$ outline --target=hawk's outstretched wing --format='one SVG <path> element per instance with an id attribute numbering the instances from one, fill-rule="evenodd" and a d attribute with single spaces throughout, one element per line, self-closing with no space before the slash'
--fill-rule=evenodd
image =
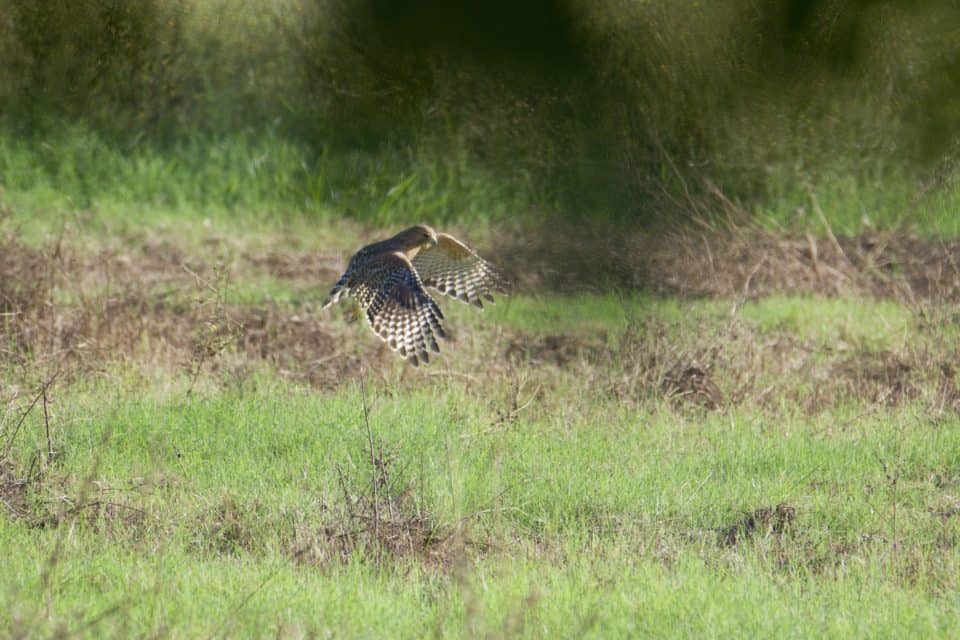
<path id="1" fill-rule="evenodd" d="M 442 312 L 429 294 L 424 288 L 420 278 L 408 259 L 399 253 L 388 253 L 374 257 L 361 268 L 353 272 L 350 285 L 351 294 L 356 297 L 372 329 L 395 351 L 415 365 L 421 361 L 429 362 L 428 348 L 439 352 L 436 337 L 447 337 L 440 322 L 443 318 Z"/>
<path id="2" fill-rule="evenodd" d="M 465 245 L 449 234 L 437 233 L 437 245 L 421 250 L 413 259 L 412 264 L 424 285 L 436 288 L 439 292 L 481 308 L 483 299 L 493 302 L 492 292 L 503 292 L 503 280 L 494 267 Z"/>

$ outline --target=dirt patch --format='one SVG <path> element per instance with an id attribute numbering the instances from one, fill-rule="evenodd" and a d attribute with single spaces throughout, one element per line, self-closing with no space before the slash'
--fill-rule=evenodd
<path id="1" fill-rule="evenodd" d="M 776 233 L 751 227 L 702 230 L 688 229 L 675 233 L 654 233 L 582 228 L 566 228 L 560 225 L 530 233 L 512 233 L 498 240 L 498 258 L 522 290 L 550 289 L 563 292 L 608 290 L 612 287 L 691 297 L 709 296 L 744 299 L 780 294 L 854 295 L 903 300 L 960 301 L 960 240 L 925 239 L 907 234 L 871 233 L 852 237 L 818 238 L 808 235 Z"/>
<path id="2" fill-rule="evenodd" d="M 509 340 L 504 355 L 511 362 L 525 361 L 539 363 L 550 363 L 560 367 L 565 367 L 584 359 L 594 362 L 600 357 L 610 354 L 610 350 L 605 346 L 605 336 L 599 336 L 594 340 L 573 335 L 555 334 L 541 336 L 523 333 L 516 335 Z"/>
<path id="3" fill-rule="evenodd" d="M 366 556 L 378 563 L 408 559 L 415 560 L 432 565 L 444 565 L 448 554 L 445 539 L 429 519 L 406 508 L 401 504 L 382 503 L 383 512 L 375 516 L 369 507 L 358 502 L 350 506 L 354 513 L 347 520 L 315 529 L 298 531 L 296 542 L 289 549 L 290 556 L 299 563 L 328 567 L 331 563 L 345 564 L 358 555 Z"/>
<path id="4" fill-rule="evenodd" d="M 254 552 L 261 546 L 261 536 L 257 533 L 258 527 L 268 526 L 263 522 L 263 508 L 258 504 L 243 505 L 232 497 L 227 497 L 207 512 L 201 513 L 196 517 L 190 544 L 191 549 L 198 552 L 222 555 L 235 555 L 241 552 Z"/>
<path id="5" fill-rule="evenodd" d="M 241 259 L 253 270 L 262 272 L 276 279 L 295 281 L 308 280 L 315 284 L 325 285 L 329 282 L 331 287 L 346 266 L 345 262 L 328 255 L 324 255 L 314 252 L 303 252 L 275 250 L 261 252 L 249 252 L 242 254 Z"/>
<path id="6" fill-rule="evenodd" d="M 960 390 L 956 382 L 956 370 L 954 365 L 949 363 L 942 363 L 940 366 L 940 375 L 937 387 L 937 392 L 936 396 L 940 412 L 949 411 L 956 415 L 960 415 Z"/>
<path id="7" fill-rule="evenodd" d="M 661 384 L 661 390 L 668 399 L 690 402 L 711 410 L 719 408 L 724 400 L 722 393 L 711 377 L 708 369 L 697 364 L 678 363 L 667 371 Z"/>
<path id="8" fill-rule="evenodd" d="M 953 495 L 943 494 L 936 498 L 936 500 L 928 508 L 929 513 L 944 521 L 948 520 L 952 518 L 960 517 L 960 498 Z"/>
<path id="9" fill-rule="evenodd" d="M 745 512 L 743 516 L 718 532 L 718 541 L 723 546 L 735 546 L 744 541 L 758 535 L 766 536 L 771 535 L 781 536 L 788 531 L 796 516 L 796 509 L 786 503 L 780 503 L 773 507 L 763 507 L 750 512 Z"/>
<path id="10" fill-rule="evenodd" d="M 48 300 L 52 283 L 52 270 L 54 263 L 47 251 L 41 250 L 26 246 L 15 237 L 4 236 L 0 238 L 0 317 L 6 322 L 15 323 L 17 316 L 28 314 Z"/>
<path id="11" fill-rule="evenodd" d="M 862 352 L 849 357 L 834 365 L 829 375 L 831 379 L 838 381 L 839 390 L 849 397 L 867 401 L 872 404 L 879 404 L 893 406 L 914 398 L 919 394 L 919 381 L 913 365 L 904 360 L 904 356 L 887 351 L 879 352 Z"/>
<path id="12" fill-rule="evenodd" d="M 646 320 L 631 323 L 620 337 L 612 341 L 618 346 L 603 363 L 609 370 L 605 384 L 609 394 L 624 402 L 641 402 L 651 399 L 664 399 L 675 405 L 690 405 L 709 410 L 715 410 L 759 399 L 762 381 L 771 367 L 787 367 L 791 362 L 784 354 L 765 349 L 761 334 L 743 323 L 732 322 L 717 332 L 680 333 L 662 321 Z"/>
<path id="13" fill-rule="evenodd" d="M 42 469 L 47 463 L 35 456 L 28 468 L 24 468 L 11 459 L 0 459 L 0 511 L 12 518 L 23 522 L 34 529 L 52 529 L 67 524 L 79 523 L 97 533 L 108 534 L 122 531 L 125 536 L 138 535 L 143 532 L 149 518 L 147 512 L 127 503 L 108 488 L 86 479 L 78 484 L 66 478 L 52 476 Z"/>
<path id="14" fill-rule="evenodd" d="M 713 366 L 720 361 L 723 349 L 720 343 L 699 343 L 688 345 L 679 343 L 674 332 L 661 323 L 645 322 L 631 325 L 622 336 L 611 344 L 606 334 L 587 336 L 556 334 L 541 336 L 520 332 L 509 338 L 504 353 L 506 360 L 513 364 L 539 365 L 550 364 L 565 369 L 600 370 L 599 378 L 607 380 L 609 392 L 616 397 L 651 398 L 665 398 L 677 404 L 689 403 L 712 410 L 728 404 L 725 394 L 713 380 Z M 744 395 L 735 391 L 737 397 Z"/>
<path id="15" fill-rule="evenodd" d="M 362 361 L 354 347 L 354 339 L 347 339 L 313 317 L 291 311 L 285 312 L 271 306 L 259 308 L 234 308 L 230 314 L 243 329 L 238 337 L 237 348 L 248 363 L 267 363 L 283 376 L 321 388 L 331 388 L 357 376 Z M 369 349 L 364 360 L 367 364 L 384 362 L 391 354 L 378 342 Z M 347 329 L 354 331 L 366 331 L 365 327 L 352 326 Z"/>
<path id="16" fill-rule="evenodd" d="M 62 379 L 96 374 L 119 360 L 146 369 L 186 372 L 191 380 L 212 377 L 215 383 L 231 384 L 265 367 L 315 388 L 332 388 L 357 377 L 362 359 L 374 369 L 388 370 L 395 357 L 360 324 L 350 325 L 349 314 L 321 314 L 314 305 L 230 304 L 227 293 L 238 271 L 315 284 L 343 266 L 329 256 L 300 252 L 244 253 L 227 264 L 214 253 L 190 255 L 163 238 L 136 237 L 114 249 L 84 255 L 68 237 L 32 249 L 7 234 L 0 243 L 0 350 L 5 378 L 14 382 L 42 372 L 63 371 Z M 509 333 L 499 362 L 537 366 L 543 364 L 590 375 L 600 390 L 628 402 L 657 397 L 712 410 L 749 403 L 772 407 L 786 397 L 813 412 L 851 398 L 893 406 L 933 391 L 942 410 L 960 411 L 960 392 L 951 372 L 960 362 L 960 353 L 946 344 L 931 351 L 833 353 L 786 332 L 761 331 L 733 318 L 701 332 L 682 332 L 658 322 L 633 323 L 621 336 Z M 588 230 L 550 244 L 541 238 L 520 263 L 510 246 L 497 254 L 519 274 L 521 285 L 563 288 L 624 286 L 682 295 L 718 295 L 742 299 L 779 292 L 814 291 L 835 296 L 847 293 L 952 299 L 958 296 L 952 264 L 958 244 L 873 235 L 833 242 L 747 231 L 653 237 L 639 234 L 596 237 Z M 503 368 L 465 346 L 460 357 L 476 360 L 475 378 L 502 376 Z M 931 336 L 956 318 L 925 310 L 916 315 Z M 581 258 L 567 263 L 568 251 Z"/>
<path id="17" fill-rule="evenodd" d="M 118 501 L 102 498 L 95 498 L 76 505 L 55 505 L 48 502 L 40 515 L 29 520 L 30 526 L 40 529 L 56 528 L 64 525 L 80 522 L 91 531 L 103 535 L 115 535 L 121 532 L 125 538 L 138 538 L 142 536 L 150 518 L 147 512 L 137 507 Z"/>
<path id="18" fill-rule="evenodd" d="M 260 366 L 274 367 L 281 375 L 321 388 L 336 386 L 358 369 L 359 359 L 346 335 L 314 313 L 267 303 L 257 307 L 227 304 L 227 292 L 231 286 L 230 267 L 214 258 L 188 257 L 178 247 L 162 239 L 144 238 L 138 246 L 86 255 L 75 253 L 62 238 L 38 249 L 21 244 L 14 236 L 0 237 L 0 350 L 7 379 L 15 380 L 33 371 L 63 371 L 63 379 L 95 374 L 114 361 L 137 362 L 141 367 L 185 371 L 192 379 L 211 372 L 239 377 Z M 368 349 L 374 360 L 388 356 L 382 349 Z M 230 361 L 229 354 L 241 355 L 243 362 Z M 298 271 L 300 267 L 290 264 L 283 273 Z M 267 264 L 274 268 L 275 255 Z"/>
<path id="19" fill-rule="evenodd" d="M 26 476 L 26 472 L 19 467 L 14 461 L 8 458 L 0 458 L 0 505 L 10 516 L 20 519 L 29 517 L 29 508 L 28 493 L 30 481 Z"/>
<path id="20" fill-rule="evenodd" d="M 55 263 L 48 250 L 41 250 L 26 246 L 15 237 L 3 236 L 0 240 L 0 339 L 0 357 L 4 360 L 16 359 L 20 354 L 23 344 L 32 340 L 37 330 L 36 322 L 50 302 Z"/>
<path id="21" fill-rule="evenodd" d="M 595 338 L 571 336 L 531 336 L 521 333 L 507 339 L 504 354 L 506 361 L 526 367 L 531 384 L 550 386 L 550 377 L 536 377 L 537 365 L 551 364 L 591 382 L 591 390 L 632 405 L 655 400 L 664 400 L 677 407 L 690 406 L 709 411 L 745 406 L 775 412 L 788 403 L 813 415 L 849 403 L 890 407 L 912 402 L 925 402 L 938 413 L 960 411 L 960 391 L 954 377 L 959 355 L 950 341 L 910 344 L 899 350 L 838 349 L 779 330 L 762 330 L 736 317 L 698 332 L 682 332 L 658 319 L 633 322 L 618 336 Z"/>
<path id="22" fill-rule="evenodd" d="M 378 449 L 369 464 L 370 477 L 348 478 L 340 471 L 341 495 L 337 505 L 327 510 L 327 524 L 318 529 L 301 529 L 288 550 L 292 558 L 301 563 L 324 566 L 334 563 L 347 563 L 360 553 L 377 564 L 409 559 L 435 566 L 444 566 L 450 563 L 454 549 L 449 543 L 450 537 L 415 497 L 415 486 L 412 479 L 404 478 L 397 453 Z"/>

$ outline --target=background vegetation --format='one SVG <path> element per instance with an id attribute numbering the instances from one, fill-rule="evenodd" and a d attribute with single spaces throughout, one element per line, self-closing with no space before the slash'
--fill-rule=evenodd
<path id="1" fill-rule="evenodd" d="M 8 202 L 27 192 L 82 207 L 150 202 L 165 207 L 294 212 L 381 222 L 400 220 L 536 220 L 559 215 L 578 220 L 640 221 L 713 216 L 729 202 L 765 219 L 790 226 L 818 225 L 811 202 L 815 199 L 845 231 L 915 222 L 922 228 L 940 228 L 956 203 L 953 158 L 956 151 L 960 63 L 955 3 L 866 0 L 732 0 L 716 3 L 538 1 L 443 3 L 424 0 L 349 2 L 326 0 L 275 0 L 251 12 L 214 0 L 32 2 L 5 0 L 0 4 L 0 101 L 0 174 Z"/>

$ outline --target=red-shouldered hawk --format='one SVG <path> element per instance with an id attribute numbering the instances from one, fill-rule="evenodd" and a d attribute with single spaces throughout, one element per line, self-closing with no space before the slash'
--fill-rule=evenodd
<path id="1" fill-rule="evenodd" d="M 482 300 L 493 301 L 493 291 L 503 292 L 503 281 L 493 266 L 451 235 L 436 232 L 426 225 L 416 225 L 389 239 L 363 247 L 351 259 L 346 270 L 323 303 L 324 308 L 336 302 L 346 294 L 356 298 L 373 331 L 402 357 L 408 359 L 415 367 L 420 361 L 429 362 L 428 348 L 439 353 L 436 337 L 446 338 L 442 325 L 443 313 L 424 287 L 432 287 L 442 293 L 482 308 Z"/>

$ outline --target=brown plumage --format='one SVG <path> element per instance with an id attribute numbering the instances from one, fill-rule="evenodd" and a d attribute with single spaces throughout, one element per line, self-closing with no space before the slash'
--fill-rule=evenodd
<path id="1" fill-rule="evenodd" d="M 493 301 L 492 292 L 503 291 L 501 278 L 493 267 L 453 236 L 437 232 L 425 225 L 416 225 L 389 239 L 363 247 L 351 259 L 346 270 L 323 303 L 324 308 L 336 302 L 344 295 L 350 295 L 357 300 L 372 329 L 393 349 L 413 364 L 429 361 L 429 350 L 439 352 L 437 338 L 446 338 L 442 325 L 443 314 L 425 287 L 433 287 L 442 293 L 482 308 L 484 300 Z"/>

